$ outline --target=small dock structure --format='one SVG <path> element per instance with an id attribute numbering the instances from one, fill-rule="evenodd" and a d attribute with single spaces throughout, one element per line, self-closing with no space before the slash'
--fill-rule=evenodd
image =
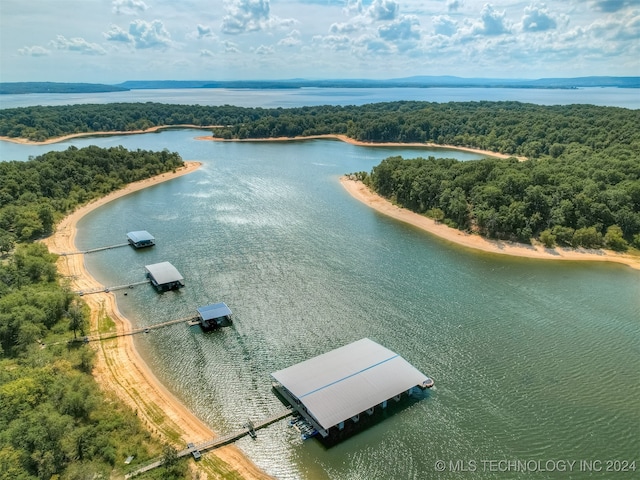
<path id="1" fill-rule="evenodd" d="M 141 248 L 150 247 L 155 245 L 155 238 L 148 232 L 144 230 L 139 231 L 135 231 L 129 232 L 127 234 L 128 243 L 135 248 Z"/>
<path id="2" fill-rule="evenodd" d="M 181 288 L 185 286 L 184 279 L 177 269 L 170 262 L 163 262 L 145 266 L 146 275 L 157 290 L 161 292 Z"/>
<path id="3" fill-rule="evenodd" d="M 197 317 L 192 324 L 199 324 L 203 330 L 213 330 L 224 326 L 228 326 L 232 324 L 232 312 L 228 306 L 223 302 L 216 303 L 197 308 Z"/>
<path id="4" fill-rule="evenodd" d="M 400 402 L 401 397 L 413 397 L 418 392 L 433 385 L 433 381 L 397 354 L 369 339 L 365 338 L 271 374 L 274 389 L 303 418 L 305 423 L 328 444 L 334 443 L 363 428 L 380 418 L 389 405 Z"/>

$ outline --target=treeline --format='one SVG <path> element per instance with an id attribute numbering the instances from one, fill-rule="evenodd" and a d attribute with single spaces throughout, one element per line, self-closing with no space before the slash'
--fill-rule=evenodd
<path id="1" fill-rule="evenodd" d="M 593 248 L 605 247 L 625 251 L 630 243 L 640 249 L 640 158 L 637 154 L 619 158 L 593 154 L 587 155 L 582 147 L 570 148 L 559 158 L 548 157 L 521 162 L 514 158 L 506 160 L 494 159 L 461 162 L 453 159 L 419 158 L 410 160 L 394 157 L 385 159 L 368 174 L 363 172 L 357 175 L 377 192 L 402 206 L 463 230 L 474 231 L 491 238 L 512 240 L 529 243 L 532 238 L 539 238 L 548 248 L 556 245 Z"/>
<path id="2" fill-rule="evenodd" d="M 145 430 L 136 414 L 117 400 L 102 392 L 91 375 L 94 359 L 94 350 L 82 342 L 72 340 L 87 333 L 89 315 L 88 308 L 60 279 L 55 265 L 57 258 L 41 243 L 24 242 L 9 252 L 0 253 L 0 479 L 62 479 L 110 478 L 115 471 L 120 475 L 159 455 L 171 462 L 143 478 L 185 478 L 187 470 L 186 462 L 177 462 L 174 449 L 162 445 Z M 0 163 L 0 191 L 15 194 L 12 201 L 3 195 L 2 214 L 4 235 L 29 236 L 25 232 L 13 230 L 21 216 L 31 212 L 39 231 L 52 226 L 51 219 L 85 201 L 122 186 L 125 178 L 141 178 L 176 167 L 182 163 L 177 154 L 127 151 L 121 148 L 106 150 L 91 147 L 81 150 L 71 148 L 65 152 L 53 152 L 27 162 Z M 43 208 L 51 209 L 44 224 L 39 215 Z M 136 460 L 126 467 L 124 461 L 131 454 Z M 74 199 L 68 203 L 64 201 L 66 193 Z"/>
<path id="3" fill-rule="evenodd" d="M 103 131 L 132 131 L 163 125 L 191 124 L 201 126 L 217 125 L 213 136 L 225 139 L 234 139 L 305 136 L 327 134 L 342 134 L 357 140 L 371 142 L 430 142 L 443 145 L 466 146 L 530 158 L 550 156 L 558 159 L 570 145 L 582 145 L 586 151 L 599 152 L 627 145 L 637 149 L 640 144 L 640 110 L 584 105 L 544 106 L 514 102 L 462 102 L 440 103 L 401 101 L 358 106 L 325 106 L 265 109 L 228 106 L 173 105 L 150 103 L 60 106 L 16 108 L 0 110 L 0 136 L 19 137 L 37 141 L 68 134 Z"/>
<path id="4" fill-rule="evenodd" d="M 142 150 L 130 151 L 122 147 L 103 149 L 93 145 L 82 149 L 71 147 L 65 151 L 51 152 L 25 162 L 18 161 L 0 162 L 0 253 L 10 250 L 13 242 L 30 240 L 51 233 L 54 223 L 77 206 L 116 190 L 129 183 L 173 170 L 183 165 L 183 161 L 178 154 L 167 151 L 155 152 Z"/>

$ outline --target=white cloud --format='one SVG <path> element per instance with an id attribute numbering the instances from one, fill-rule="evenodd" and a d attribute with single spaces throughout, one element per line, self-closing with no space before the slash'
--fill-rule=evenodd
<path id="1" fill-rule="evenodd" d="M 112 5 L 113 12 L 117 14 L 134 15 L 142 13 L 149 8 L 144 1 L 140 0 L 113 0 Z"/>
<path id="2" fill-rule="evenodd" d="M 522 24 L 523 30 L 533 32 L 545 31 L 555 29 L 557 25 L 556 21 L 551 17 L 546 7 L 543 3 L 540 7 L 532 5 L 525 8 Z"/>
<path id="3" fill-rule="evenodd" d="M 49 55 L 51 52 L 43 47 L 38 45 L 29 47 L 28 46 L 18 49 L 19 55 L 25 56 L 40 57 Z"/>
<path id="4" fill-rule="evenodd" d="M 228 41 L 224 41 L 223 44 L 225 48 L 225 53 L 240 53 L 240 51 L 239 46 L 235 43 Z"/>
<path id="5" fill-rule="evenodd" d="M 368 10 L 368 14 L 375 20 L 380 21 L 389 20 L 393 20 L 397 17 L 399 9 L 399 5 L 396 1 L 392 0 L 374 0 Z"/>
<path id="6" fill-rule="evenodd" d="M 272 46 L 270 46 L 260 45 L 259 47 L 255 49 L 255 53 L 259 55 L 270 55 L 274 54 L 274 50 Z"/>
<path id="7" fill-rule="evenodd" d="M 106 55 L 106 50 L 98 44 L 87 42 L 84 38 L 78 37 L 68 39 L 62 35 L 58 35 L 55 40 L 51 40 L 50 45 L 59 50 L 65 50 L 80 53 L 86 55 Z"/>
<path id="8" fill-rule="evenodd" d="M 108 41 L 120 42 L 125 43 L 133 43 L 134 41 L 133 37 L 123 29 L 116 25 L 112 25 L 110 30 L 103 34 Z"/>
<path id="9" fill-rule="evenodd" d="M 420 23 L 417 17 L 413 15 L 409 15 L 407 16 L 403 16 L 397 20 L 388 24 L 379 27 L 378 32 L 380 37 L 388 41 L 395 42 L 395 41 L 418 40 L 420 39 Z"/>
<path id="10" fill-rule="evenodd" d="M 130 24 L 129 33 L 133 38 L 136 48 L 167 47 L 171 42 L 170 35 L 164 26 L 163 22 L 159 20 L 154 20 L 150 23 L 142 20 L 135 20 Z"/>
<path id="11" fill-rule="evenodd" d="M 636 41 L 640 39 L 640 11 L 634 11 L 627 16 L 614 37 L 614 39 L 619 40 L 629 40 Z M 636 47 L 640 45 L 640 43 L 636 43 Z"/>
<path id="12" fill-rule="evenodd" d="M 317 46 L 325 47 L 331 50 L 336 51 L 343 51 L 348 50 L 351 46 L 352 42 L 351 38 L 346 35 L 329 35 L 325 36 L 316 36 L 312 39 Z"/>
<path id="13" fill-rule="evenodd" d="M 271 15 L 269 0 L 226 0 L 224 8 L 227 13 L 223 18 L 222 23 L 222 32 L 228 34 L 239 34 L 259 31 L 275 27 L 290 27 L 297 22 L 293 19 L 284 19 Z"/>
<path id="14" fill-rule="evenodd" d="M 481 17 L 480 21 L 475 21 L 471 22 L 470 34 L 475 35 L 480 35 L 495 36 L 510 33 L 511 29 L 506 19 L 506 15 L 505 11 L 500 12 L 495 10 L 491 4 L 485 4 L 481 12 Z"/>
<path id="15" fill-rule="evenodd" d="M 214 57 L 214 53 L 211 51 L 207 49 L 202 49 L 200 52 L 200 56 L 203 57 Z"/>
<path id="16" fill-rule="evenodd" d="M 437 16 L 433 18 L 434 28 L 435 33 L 439 35 L 450 36 L 454 35 L 457 30 L 457 24 L 454 20 L 447 16 Z"/>
<path id="17" fill-rule="evenodd" d="M 110 41 L 126 43 L 132 45 L 137 49 L 143 49 L 159 47 L 167 47 L 171 45 L 171 38 L 162 21 L 156 19 L 149 23 L 143 20 L 137 19 L 130 23 L 128 33 L 114 24 L 109 31 L 104 34 L 106 38 Z"/>
<path id="18" fill-rule="evenodd" d="M 294 29 L 285 37 L 278 42 L 279 46 L 291 47 L 296 46 L 301 44 L 301 38 L 300 40 L 301 35 L 299 31 Z"/>
<path id="19" fill-rule="evenodd" d="M 352 33 L 358 30 L 358 27 L 353 23 L 332 23 L 328 31 L 332 34 L 345 34 Z"/>

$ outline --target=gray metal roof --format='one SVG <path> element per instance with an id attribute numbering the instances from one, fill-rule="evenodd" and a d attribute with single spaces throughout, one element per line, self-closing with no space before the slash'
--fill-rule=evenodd
<path id="1" fill-rule="evenodd" d="M 210 320 L 227 316 L 230 316 L 232 313 L 228 306 L 223 302 L 212 304 L 197 308 L 197 311 L 203 320 Z"/>
<path id="2" fill-rule="evenodd" d="M 154 241 L 155 239 L 149 232 L 142 230 L 144 231 L 134 231 L 127 233 L 128 240 L 129 239 L 130 239 L 134 242 L 149 241 Z"/>
<path id="3" fill-rule="evenodd" d="M 393 397 L 426 380 L 427 376 L 422 373 L 397 354 L 369 339 L 365 338 L 279 371 L 272 373 L 272 377 L 298 398 L 323 428 L 328 429 Z"/>
<path id="4" fill-rule="evenodd" d="M 176 282 L 183 282 L 184 278 L 172 264 L 168 262 L 163 262 L 145 266 L 145 268 L 157 283 L 161 285 Z"/>

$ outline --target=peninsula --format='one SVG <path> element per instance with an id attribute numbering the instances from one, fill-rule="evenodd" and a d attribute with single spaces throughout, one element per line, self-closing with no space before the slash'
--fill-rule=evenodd
<path id="1" fill-rule="evenodd" d="M 465 247 L 490 253 L 546 260 L 562 260 L 599 262 L 604 261 L 625 264 L 632 268 L 640 270 L 640 257 L 601 249 L 547 248 L 541 245 L 529 245 L 521 243 L 488 239 L 475 234 L 470 234 L 450 227 L 425 216 L 395 205 L 390 201 L 374 192 L 361 182 L 343 175 L 340 180 L 346 191 L 355 198 L 379 212 L 395 219 L 414 226 L 452 243 Z"/>

